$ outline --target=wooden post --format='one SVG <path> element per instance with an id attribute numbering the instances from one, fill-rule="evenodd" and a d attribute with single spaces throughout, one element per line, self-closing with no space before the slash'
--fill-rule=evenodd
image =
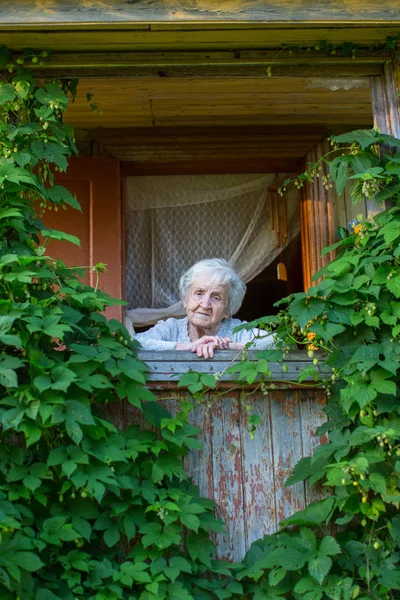
<path id="1" fill-rule="evenodd" d="M 310 287 L 312 276 L 334 258 L 332 252 L 321 257 L 322 249 L 336 242 L 335 235 L 335 226 L 333 205 L 336 194 L 332 188 L 326 189 L 322 181 L 322 171 L 321 176 L 312 183 L 307 181 L 302 189 L 300 210 L 302 245 L 302 254 L 304 289 Z M 331 149 L 328 140 L 324 140 L 311 149 L 304 159 L 306 165 L 310 162 L 314 163 Z"/>
<path id="2" fill-rule="evenodd" d="M 375 76 L 371 77 L 371 86 L 372 106 L 374 125 L 382 132 L 400 138 L 400 102 L 399 98 L 400 90 L 400 68 L 398 64 L 393 61 L 385 65 L 381 76 Z"/>

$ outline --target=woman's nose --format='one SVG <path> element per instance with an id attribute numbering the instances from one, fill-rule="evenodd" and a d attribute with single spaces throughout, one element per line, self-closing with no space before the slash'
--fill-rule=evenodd
<path id="1" fill-rule="evenodd" d="M 210 308 L 211 306 L 211 300 L 210 295 L 206 294 L 204 294 L 201 301 L 201 306 L 202 304 L 203 308 Z"/>

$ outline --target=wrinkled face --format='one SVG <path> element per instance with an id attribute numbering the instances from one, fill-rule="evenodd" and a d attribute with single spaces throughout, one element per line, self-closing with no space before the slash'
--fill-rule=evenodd
<path id="1" fill-rule="evenodd" d="M 214 284 L 209 284 L 209 278 L 205 275 L 195 280 L 191 286 L 187 297 L 183 302 L 190 324 L 197 328 L 203 329 L 206 334 L 211 335 L 216 334 L 223 319 L 229 317 L 228 306 L 228 285 Z"/>

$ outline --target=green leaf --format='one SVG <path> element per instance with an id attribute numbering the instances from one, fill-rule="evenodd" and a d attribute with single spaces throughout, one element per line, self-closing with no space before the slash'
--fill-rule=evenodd
<path id="1" fill-rule="evenodd" d="M 0 105 L 2 105 L 13 100 L 16 96 L 16 93 L 13 85 L 9 84 L 3 84 L 0 88 Z"/>
<path id="2" fill-rule="evenodd" d="M 297 321 L 301 327 L 305 327 L 308 323 L 310 321 L 321 314 L 325 308 L 325 304 L 323 301 L 316 298 L 309 298 L 305 297 L 294 301 L 290 304 L 289 311 L 288 311 L 290 315 L 297 319 Z"/>
<path id="3" fill-rule="evenodd" d="M 6 368 L 4 368 L 0 366 L 0 385 L 1 385 L 7 388 L 18 387 L 18 381 L 17 374 L 14 370 Z"/>
<path id="4" fill-rule="evenodd" d="M 34 491 L 41 486 L 41 479 L 32 476 L 28 476 L 23 479 L 23 482 L 24 486 L 31 490 L 32 492 Z"/>
<path id="5" fill-rule="evenodd" d="M 397 387 L 395 381 L 389 380 L 392 376 L 391 373 L 383 369 L 379 369 L 379 370 L 371 372 L 371 385 L 376 392 L 383 394 L 387 394 L 396 396 L 397 391 Z"/>
<path id="6" fill-rule="evenodd" d="M 387 488 L 386 481 L 384 476 L 378 473 L 371 473 L 369 476 L 369 482 L 372 489 L 377 492 L 381 494 L 386 494 L 387 492 Z"/>
<path id="7" fill-rule="evenodd" d="M 200 521 L 198 517 L 194 515 L 190 514 L 183 513 L 181 514 L 180 515 L 180 519 L 183 525 L 184 525 L 189 529 L 194 530 L 197 534 L 200 525 Z"/>
<path id="8" fill-rule="evenodd" d="M 75 195 L 68 191 L 65 187 L 59 185 L 55 185 L 47 190 L 47 196 L 52 202 L 57 203 L 61 203 L 66 204 L 80 211 L 81 211 L 80 205 Z"/>
<path id="9" fill-rule="evenodd" d="M 45 229 L 45 228 L 41 230 L 41 234 L 44 238 L 53 239 L 71 242 L 73 244 L 79 247 L 81 246 L 80 240 L 76 236 L 69 234 L 65 233 L 61 231 L 50 229 Z"/>
<path id="10" fill-rule="evenodd" d="M 349 160 L 349 156 L 339 156 L 334 159 L 330 164 L 330 169 L 331 177 L 335 185 L 338 194 L 341 195 L 345 187 L 348 178 Z"/>
<path id="11" fill-rule="evenodd" d="M 346 143 L 351 143 L 355 142 L 359 144 L 363 150 L 369 146 L 378 142 L 379 134 L 374 130 L 355 130 L 348 133 L 336 136 L 331 136 L 332 140 L 339 144 Z"/>
<path id="12" fill-rule="evenodd" d="M 279 584 L 286 575 L 287 572 L 285 568 L 280 567 L 275 569 L 274 569 L 269 573 L 268 578 L 269 584 L 273 587 L 274 587 Z"/>
<path id="13" fill-rule="evenodd" d="M 112 528 L 106 530 L 104 534 L 104 540 L 107 546 L 110 548 L 116 545 L 118 542 L 120 538 L 120 533 L 117 527 L 110 527 Z"/>
<path id="14" fill-rule="evenodd" d="M 126 515 L 124 519 L 124 523 L 123 525 L 125 534 L 129 542 L 135 535 L 136 533 L 136 526 L 134 520 L 130 515 Z"/>
<path id="15" fill-rule="evenodd" d="M 179 569 L 180 571 L 188 573 L 192 573 L 192 567 L 188 560 L 184 558 L 179 556 L 174 556 L 176 557 L 172 557 L 169 561 L 169 566 L 175 568 Z"/>
<path id="16" fill-rule="evenodd" d="M 388 280 L 387 284 L 386 284 L 388 289 L 393 293 L 396 298 L 400 298 L 400 275 L 396 275 Z"/>
<path id="17" fill-rule="evenodd" d="M 187 387 L 198 383 L 199 381 L 200 374 L 196 372 L 187 372 L 189 373 L 184 373 L 180 378 L 178 383 L 178 387 Z M 215 377 L 214 380 L 215 382 Z"/>
<path id="18" fill-rule="evenodd" d="M 333 510 L 335 501 L 334 498 L 328 498 L 326 499 L 317 501 L 312 503 L 303 511 L 299 511 L 281 522 L 281 525 L 311 525 L 320 524 L 328 520 Z"/>
<path id="19" fill-rule="evenodd" d="M 21 568 L 27 571 L 32 572 L 38 571 L 41 567 L 45 566 L 44 564 L 37 555 L 31 552 L 26 552 L 20 551 L 14 553 L 13 556 L 14 559 Z"/>
<path id="20" fill-rule="evenodd" d="M 332 560 L 327 556 L 318 554 L 315 558 L 310 561 L 308 565 L 308 569 L 311 576 L 320 584 L 322 584 L 324 579 L 330 571 L 332 564 Z"/>
<path id="21" fill-rule="evenodd" d="M 335 539 L 331 536 L 325 536 L 322 540 L 319 547 L 319 554 L 330 555 L 335 555 L 341 553 L 341 549 L 339 545 Z"/>
<path id="22" fill-rule="evenodd" d="M 326 341 L 330 341 L 337 335 L 345 331 L 345 327 L 342 325 L 327 322 L 326 324 L 322 325 L 317 323 L 310 326 L 308 330 L 315 333 L 319 337 Z"/>
<path id="23" fill-rule="evenodd" d="M 20 337 L 16 335 L 4 334 L 0 336 L 0 341 L 4 344 L 8 346 L 13 346 L 17 348 L 21 348 L 23 347 L 22 342 Z"/>
<path id="24" fill-rule="evenodd" d="M 30 91 L 31 87 L 29 82 L 23 79 L 21 79 L 21 80 L 14 83 L 14 88 L 18 97 L 22 99 L 25 99 L 28 95 Z"/>

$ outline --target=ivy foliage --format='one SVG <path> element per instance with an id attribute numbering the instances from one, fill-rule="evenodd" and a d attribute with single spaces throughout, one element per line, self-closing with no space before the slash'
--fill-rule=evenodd
<path id="1" fill-rule="evenodd" d="M 76 198 L 60 185 L 54 185 L 54 172 L 65 170 L 70 156 L 77 152 L 72 128 L 63 122 L 63 114 L 76 87 L 76 81 L 49 81 L 38 84 L 18 59 L 0 83 L 0 513 L 0 596 L 2 600 L 37 600 L 198 599 L 228 598 L 242 591 L 242 585 L 229 577 L 232 566 L 214 559 L 214 546 L 207 534 L 222 531 L 222 525 L 214 516 L 214 502 L 200 497 L 183 470 L 183 459 L 190 449 L 199 447 L 196 430 L 187 420 L 190 403 L 184 404 L 175 418 L 155 402 L 153 393 L 145 386 L 145 366 L 135 358 L 136 344 L 120 322 L 105 319 L 101 311 L 118 302 L 81 282 L 81 273 L 46 255 L 48 239 L 60 239 L 79 244 L 79 239 L 45 227 L 38 217 L 38 212 L 79 206 Z M 133 425 L 118 430 L 108 415 L 117 414 L 122 403 L 131 403 L 144 426 Z M 4 47 L 0 55 L 4 63 L 12 59 Z"/>
<path id="2" fill-rule="evenodd" d="M 322 366 L 331 368 L 332 375 L 328 386 L 327 422 L 318 429 L 317 435 L 328 434 L 329 442 L 318 447 L 312 457 L 303 458 L 296 466 L 286 485 L 304 482 L 326 491 L 327 497 L 311 504 L 282 522 L 282 530 L 253 544 L 238 575 L 239 580 L 247 582 L 246 592 L 254 593 L 254 600 L 288 598 L 313 600 L 392 599 L 400 597 L 400 395 L 400 155 L 400 140 L 373 130 L 360 130 L 332 138 L 333 153 L 322 157 L 297 179 L 298 188 L 307 180 L 323 177 L 325 185 L 333 184 L 341 191 L 349 183 L 353 200 L 390 201 L 390 208 L 363 222 L 352 222 L 340 241 L 323 252 L 336 251 L 337 257 L 315 276 L 316 284 L 306 292 L 295 294 L 281 301 L 281 309 L 277 317 L 258 321 L 266 328 L 274 321 L 281 345 L 281 361 L 289 344 L 306 348 L 313 362 L 300 377 L 309 377 Z M 258 369 L 259 362 L 253 364 L 254 377 L 265 377 L 265 367 Z M 330 167 L 329 177 L 320 171 L 321 162 Z"/>
<path id="3" fill-rule="evenodd" d="M 395 205 L 372 220 L 354 225 L 352 232 L 334 247 L 339 256 L 319 274 L 320 282 L 309 290 L 286 299 L 278 316 L 258 320 L 258 327 L 275 329 L 281 345 L 255 362 L 244 360 L 233 368 L 246 383 L 268 384 L 269 362 L 284 361 L 286 350 L 295 343 L 306 347 L 314 363 L 299 377 L 316 379 L 323 361 L 332 371 L 326 422 L 317 433 L 329 435 L 329 441 L 297 465 L 287 485 L 302 481 L 325 488 L 328 496 L 287 518 L 280 532 L 254 543 L 240 566 L 214 559 L 214 545 L 207 535 L 223 530 L 210 499 L 201 498 L 185 474 L 182 461 L 190 449 L 198 448 L 197 429 L 187 421 L 194 404 L 185 401 L 174 418 L 159 404 L 146 386 L 145 366 L 135 358 L 136 345 L 120 322 L 106 320 L 101 311 L 118 301 L 82 283 L 81 273 L 46 255 L 48 239 L 78 240 L 61 232 L 45 228 L 37 213 L 80 205 L 64 187 L 54 184 L 54 171 L 65 170 L 70 156 L 76 152 L 72 128 L 63 123 L 63 114 L 76 89 L 76 81 L 37 82 L 21 63 L 38 57 L 27 51 L 14 62 L 8 49 L 0 49 L 0 63 L 9 69 L 0 86 L 0 426 L 0 597 L 5 600 L 110 600 L 131 599 L 208 600 L 217 599 L 394 600 L 400 592 L 400 416 L 399 412 L 400 254 L 400 154 L 388 150 L 387 143 L 400 147 L 400 142 L 373 131 L 356 131 L 334 140 L 335 145 L 347 144 L 339 157 L 322 159 L 331 165 L 331 179 L 338 188 L 353 180 L 353 197 L 388 199 Z M 132 404 L 143 424 L 117 429 L 108 414 L 117 414 L 121 404 Z M 198 399 L 204 386 L 215 388 L 214 381 L 189 374 L 184 382 Z M 318 165 L 312 165 L 302 179 L 318 177 Z"/>

